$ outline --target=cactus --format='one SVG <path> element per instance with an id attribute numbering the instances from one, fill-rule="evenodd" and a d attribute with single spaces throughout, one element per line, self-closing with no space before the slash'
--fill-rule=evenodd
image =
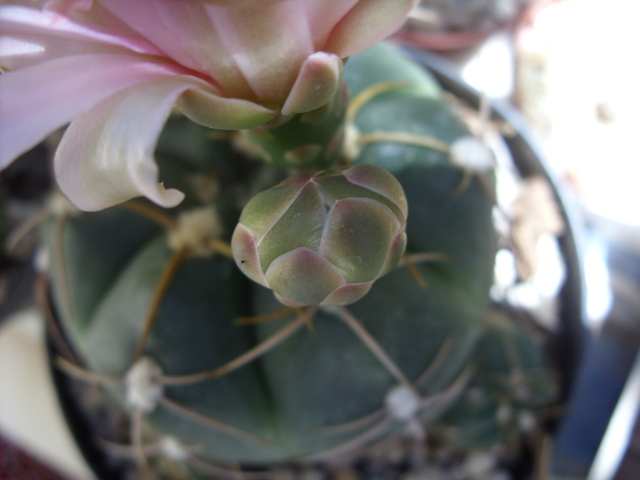
<path id="1" fill-rule="evenodd" d="M 44 231 L 51 260 L 51 305 L 77 355 L 60 355 L 56 365 L 67 373 L 104 386 L 112 401 L 130 418 L 130 435 L 103 440 L 129 444 L 122 451 L 134 458 L 140 470 L 156 467 L 160 476 L 172 476 L 151 454 L 159 449 L 186 477 L 190 471 L 224 476 L 238 464 L 251 468 L 348 456 L 396 432 L 428 427 L 461 398 L 475 372 L 474 356 L 480 336 L 489 307 L 497 240 L 492 217 L 494 180 L 491 168 L 482 172 L 484 181 L 465 181 L 468 172 L 454 161 L 456 141 L 472 138 L 468 127 L 427 72 L 386 44 L 350 58 L 343 75 L 349 93 L 322 111 L 298 115 L 288 124 L 245 132 L 242 138 L 204 130 L 180 117 L 170 119 L 157 150 L 161 178 L 167 186 L 187 193 L 181 206 L 165 210 L 139 199 L 94 214 L 68 210 L 49 221 Z M 273 237 L 256 249 L 254 240 L 268 232 Z M 306 261 L 293 262 L 291 252 L 302 252 Z M 334 242 L 320 245 L 335 229 Z M 256 152 L 268 161 L 261 163 L 251 156 Z M 347 212 L 332 216 L 341 204 Z M 346 236 L 357 227 L 360 236 Z M 256 147 L 248 153 L 247 140 Z M 321 123 L 317 131 L 307 125 Z"/>

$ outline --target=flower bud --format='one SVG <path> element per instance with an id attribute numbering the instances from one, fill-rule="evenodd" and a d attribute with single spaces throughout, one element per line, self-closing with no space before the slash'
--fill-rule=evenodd
<path id="1" fill-rule="evenodd" d="M 354 302 L 366 294 L 375 280 L 395 267 L 403 254 L 406 244 L 406 232 L 407 202 L 401 185 L 388 171 L 374 165 L 357 165 L 342 171 L 328 171 L 309 178 L 289 180 L 257 195 L 245 207 L 232 239 L 233 255 L 240 269 L 253 280 L 273 290 L 280 302 L 291 306 L 314 305 L 346 305 Z"/>

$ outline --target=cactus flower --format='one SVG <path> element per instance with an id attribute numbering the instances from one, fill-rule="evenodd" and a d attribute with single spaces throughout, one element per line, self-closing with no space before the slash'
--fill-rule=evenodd
<path id="1" fill-rule="evenodd" d="M 273 290 L 282 303 L 293 306 L 312 305 L 346 305 L 354 302 L 366 294 L 375 280 L 395 267 L 403 254 L 406 244 L 405 228 L 407 213 L 407 202 L 401 185 L 390 173 L 379 167 L 365 164 L 351 167 L 341 172 L 335 171 L 325 172 L 313 177 L 287 181 L 257 195 L 245 207 L 232 239 L 232 248 L 235 260 L 241 270 L 253 280 Z"/>
<path id="2" fill-rule="evenodd" d="M 0 7 L 0 169 L 51 133 L 70 122 L 53 161 L 60 187 L 79 208 L 95 211 L 142 194 L 162 206 L 176 206 L 184 194 L 160 185 L 153 153 L 157 138 L 174 105 L 195 122 L 218 129 L 241 129 L 259 126 L 275 118 L 314 110 L 329 101 L 339 85 L 343 59 L 377 43 L 400 26 L 414 0 L 90 0 L 13 0 Z"/>

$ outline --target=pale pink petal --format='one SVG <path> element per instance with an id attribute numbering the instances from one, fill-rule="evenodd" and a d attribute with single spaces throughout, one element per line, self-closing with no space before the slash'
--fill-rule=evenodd
<path id="1" fill-rule="evenodd" d="M 315 52 L 324 50 L 328 38 L 333 29 L 343 16 L 349 12 L 359 0 L 322 1 L 312 0 L 305 0 L 303 2 L 306 16 L 312 35 Z"/>
<path id="2" fill-rule="evenodd" d="M 329 306 L 338 305 L 348 305 L 358 300 L 368 293 L 374 283 L 372 280 L 371 282 L 346 284 L 336 289 L 321 302 L 321 305 Z"/>
<path id="3" fill-rule="evenodd" d="M 213 84 L 227 97 L 234 97 L 257 100 L 256 96 L 232 58 L 227 53 L 224 49 L 218 33 L 212 23 L 203 1 L 182 2 L 158 0 L 108 0 L 102 2 L 106 8 L 140 34 L 158 46 L 166 55 L 182 65 L 209 76 Z"/>
<path id="4" fill-rule="evenodd" d="M 168 56 L 183 65 L 198 71 L 204 71 L 202 61 L 198 57 L 198 50 L 202 48 L 199 43 L 206 39 L 212 46 L 219 44 L 216 33 L 211 27 L 208 17 L 204 11 L 202 2 L 198 1 L 135 0 L 104 0 L 100 3 L 112 13 L 142 36 L 153 43 Z"/>
<path id="5" fill-rule="evenodd" d="M 417 0 L 360 0 L 343 18 L 338 24 L 330 36 L 324 50 L 337 54 L 342 58 L 348 57 L 365 50 L 373 46 L 400 28 L 405 21 L 408 13 Z"/>
<path id="6" fill-rule="evenodd" d="M 176 206 L 183 198 L 183 193 L 172 189 L 166 190 L 158 181 L 158 170 L 153 157 L 156 141 L 178 97 L 187 89 L 202 86 L 200 81 L 188 76 L 173 76 L 152 80 L 130 87 L 107 98 L 73 121 L 65 133 L 54 158 L 55 171 L 59 186 L 74 204 L 82 210 L 92 211 L 99 210 L 141 195 L 165 207 Z"/>
<path id="7" fill-rule="evenodd" d="M 207 83 L 194 77 L 183 75 L 162 77 L 132 86 L 107 98 L 82 115 L 76 117 L 67 130 L 57 150 L 54 163 L 57 180 L 62 190 L 77 207 L 90 211 L 99 210 L 141 195 L 165 207 L 176 206 L 185 196 L 175 189 L 166 190 L 158 181 L 158 170 L 153 156 L 157 139 L 174 105 L 183 93 L 196 89 L 210 88 Z M 219 98 L 213 106 L 229 113 L 246 119 L 245 110 L 255 112 L 255 105 L 245 101 Z M 240 109 L 240 114 L 233 109 Z"/>
<path id="8" fill-rule="evenodd" d="M 170 64 L 149 61 L 143 57 L 128 55 L 106 55 L 82 55 L 57 59 L 22 70 L 7 73 L 0 76 L 0 169 L 4 168 L 12 160 L 32 147 L 51 133 L 108 96 L 131 85 L 162 76 L 170 75 L 180 71 Z"/>
<path id="9" fill-rule="evenodd" d="M 282 114 L 287 115 L 308 112 L 324 105 L 332 99 L 339 86 L 343 64 L 342 60 L 336 55 L 323 52 L 318 52 L 309 56 L 302 66 L 298 76 L 285 103 L 282 108 Z"/>
<path id="10" fill-rule="evenodd" d="M 104 0 L 103 4 L 133 28 L 152 41 L 177 62 L 209 75 L 225 96 L 243 98 L 267 105 L 282 106 L 294 82 L 301 64 L 314 50 L 310 28 L 315 20 L 307 18 L 305 9 L 308 2 L 299 0 L 279 1 L 254 1 L 214 2 L 199 0 L 185 2 L 149 0 Z"/>
<path id="11" fill-rule="evenodd" d="M 91 41 L 120 46 L 136 52 L 158 55 L 163 54 L 158 48 L 147 40 L 135 34 L 125 25 L 116 26 L 111 21 L 109 25 L 91 24 L 77 22 L 56 11 L 32 8 L 15 5 L 0 6 L 0 30 L 3 34 L 18 33 L 41 35 L 52 37 L 60 36 L 73 39 L 77 41 Z"/>
<path id="12" fill-rule="evenodd" d="M 261 102 L 282 105 L 286 99 L 298 75 L 300 67 L 306 58 L 315 51 L 309 24 L 315 20 L 306 18 L 304 7 L 305 1 L 294 0 L 283 2 L 270 2 L 249 4 L 243 8 L 237 7 L 224 9 L 208 6 L 212 22 L 218 32 L 225 51 L 238 67 Z"/>
<path id="13" fill-rule="evenodd" d="M 47 0 L 45 3 L 43 8 L 47 10 L 60 12 L 65 14 L 68 16 L 75 10 L 85 11 L 90 9 L 94 4 L 93 0 Z"/>
<path id="14" fill-rule="evenodd" d="M 6 71 L 10 71 L 22 69 L 57 58 L 68 56 L 92 54 L 114 54 L 127 55 L 131 53 L 122 47 L 98 42 L 87 42 L 61 36 L 52 36 L 42 32 L 33 33 L 3 31 L 0 41 L 0 65 Z"/>

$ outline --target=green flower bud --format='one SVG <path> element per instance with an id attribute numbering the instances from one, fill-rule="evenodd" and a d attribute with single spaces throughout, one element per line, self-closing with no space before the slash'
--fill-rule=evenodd
<path id="1" fill-rule="evenodd" d="M 357 165 L 342 171 L 328 171 L 309 178 L 289 180 L 257 195 L 245 207 L 232 239 L 232 250 L 238 267 L 251 279 L 273 290 L 282 303 L 293 306 L 312 305 L 344 305 L 352 303 L 364 296 L 376 279 L 392 270 L 400 260 L 406 245 L 407 202 L 401 185 L 388 171 L 374 165 Z"/>

